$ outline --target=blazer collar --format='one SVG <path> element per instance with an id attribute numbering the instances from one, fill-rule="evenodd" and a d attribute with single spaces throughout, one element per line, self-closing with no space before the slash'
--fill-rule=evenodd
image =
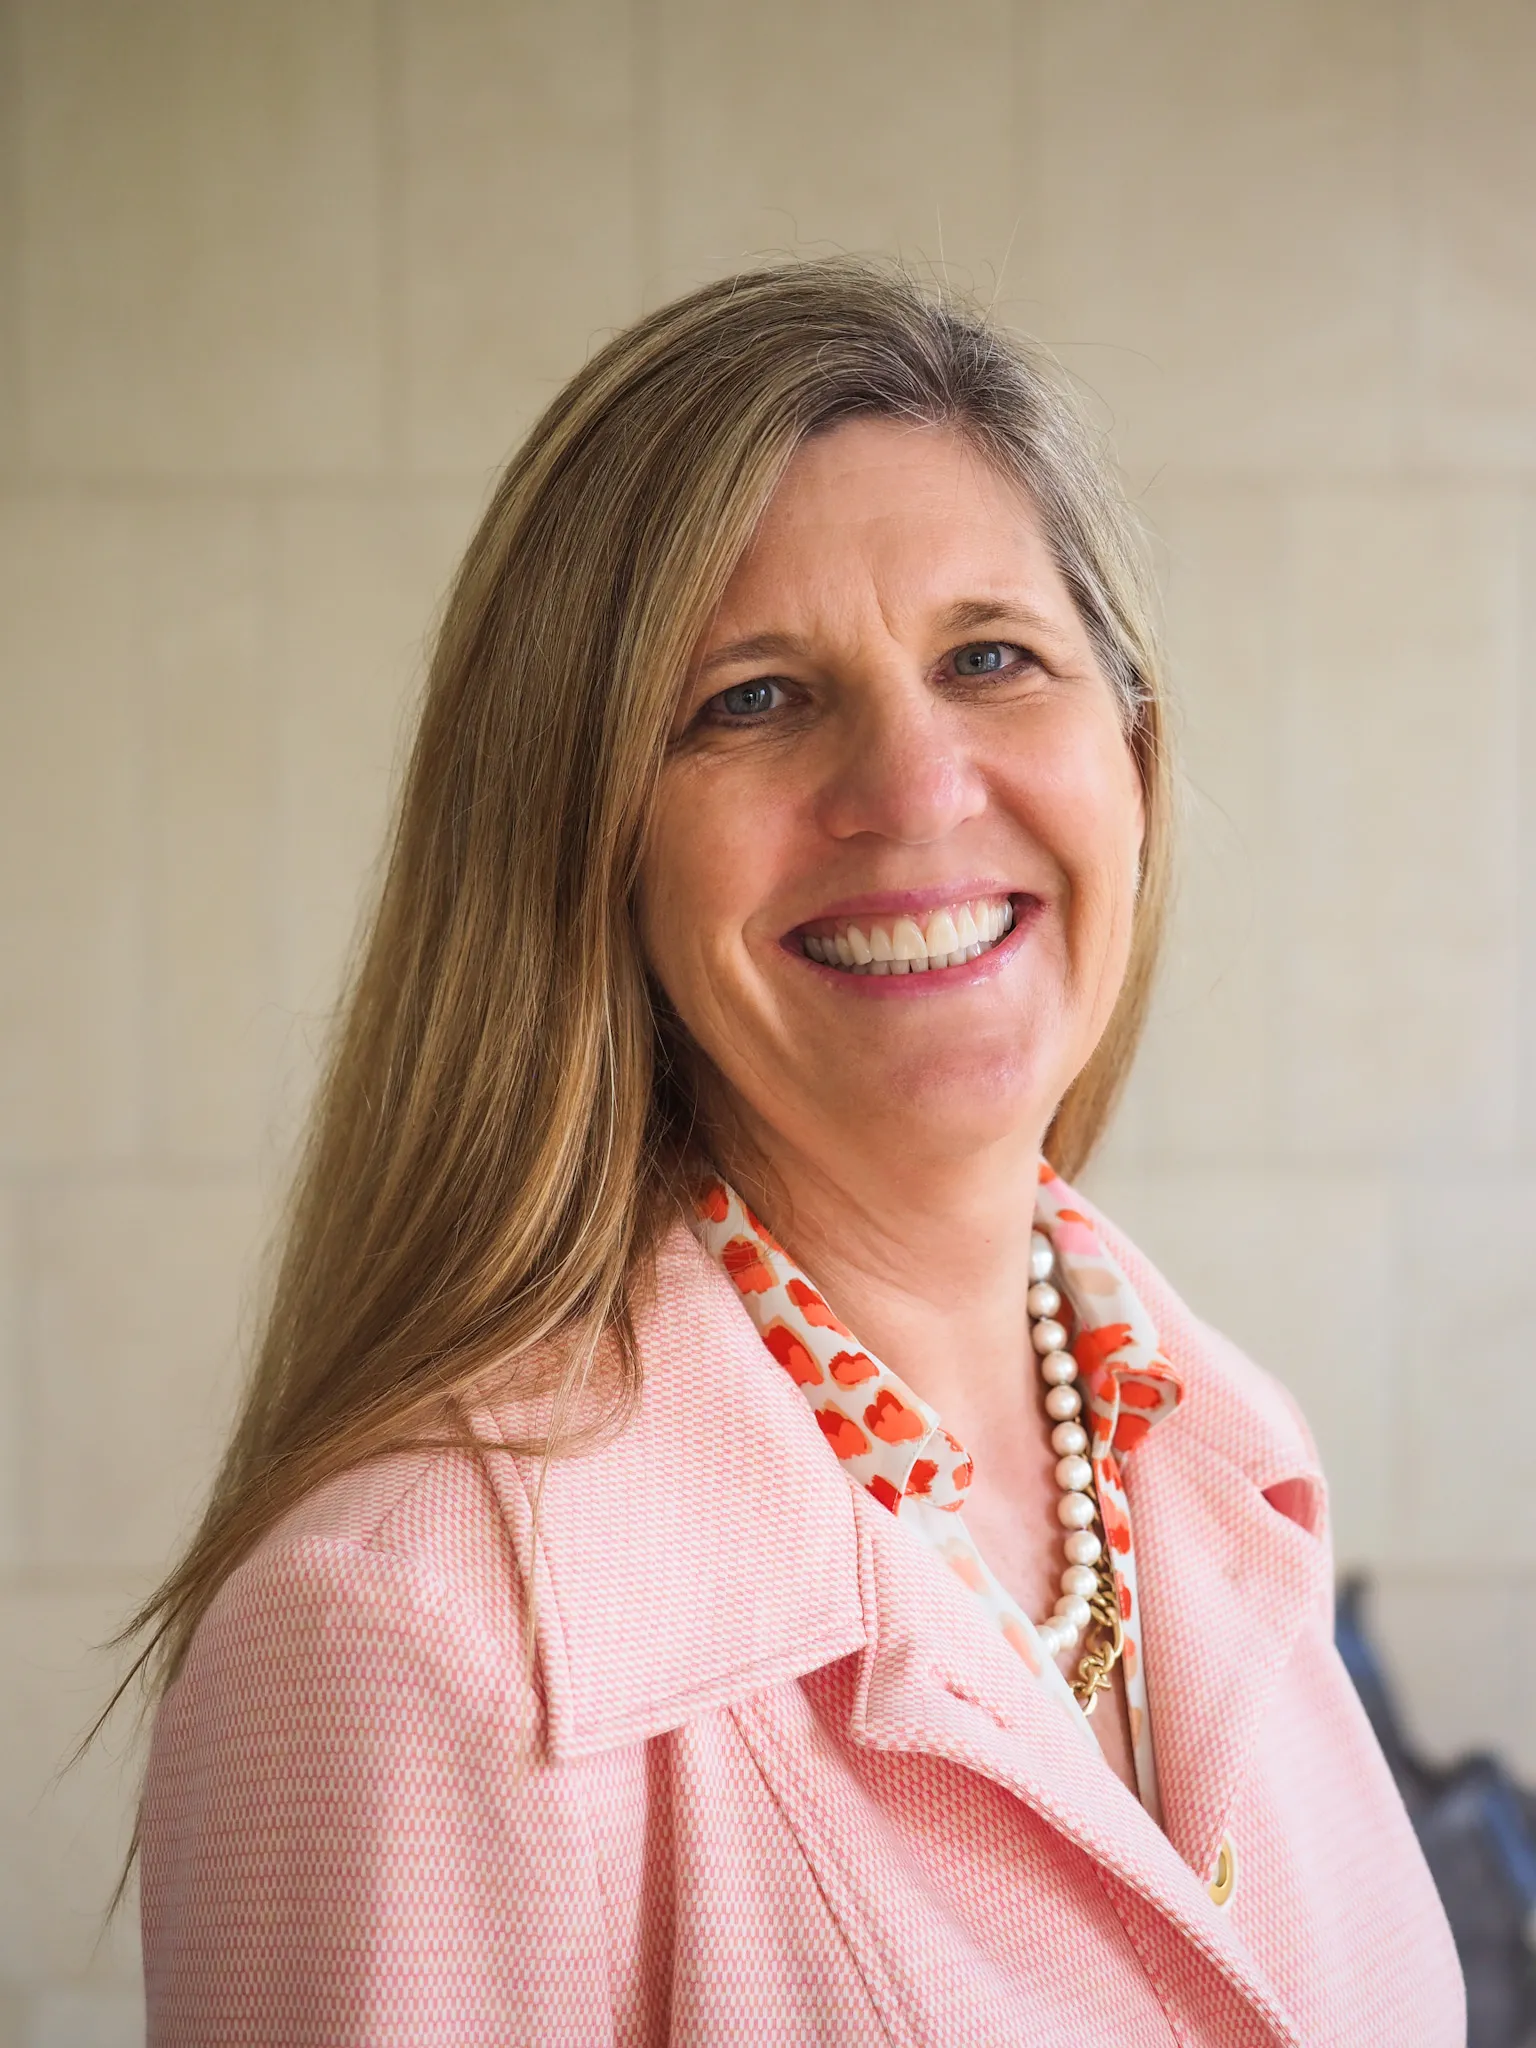
<path id="1" fill-rule="evenodd" d="M 486 1460 L 532 1602 L 550 1756 L 573 1759 L 648 1738 L 853 1654 L 860 1656 L 850 1737 L 869 1746 L 944 1753 L 1004 1785 L 1177 1923 L 1269 2022 L 1271 2040 L 1292 2040 L 1277 2001 L 1204 1888 L 1274 1688 L 1307 1617 L 1326 1621 L 1330 1585 L 1322 1476 L 1303 1425 L 1278 1387 L 1191 1317 L 1158 1274 L 1102 1217 L 1094 1220 L 1149 1312 L 1186 1391 L 1178 1411 L 1124 1460 L 1136 1527 L 1150 1693 L 1163 1796 L 1163 1831 L 1078 1739 L 956 1581 L 920 1552 L 887 1512 L 849 1484 L 791 1379 L 770 1358 L 730 1283 L 680 1223 L 659 1249 L 654 1286 L 635 1322 L 642 1381 L 634 1416 L 583 1455 L 549 1462 L 517 1455 Z M 479 1431 L 514 1441 L 536 1435 L 548 1405 L 492 1395 L 473 1419 Z"/>
<path id="2" fill-rule="evenodd" d="M 725 1702 L 812 1670 L 862 1647 L 868 1633 L 859 1589 L 853 1492 L 794 1385 L 768 1354 L 726 1277 L 679 1222 L 658 1249 L 653 1283 L 635 1315 L 641 1387 L 628 1422 L 573 1458 L 491 1456 L 486 1461 L 531 1598 L 535 1639 L 545 1694 L 545 1740 L 552 1757 L 574 1758 L 656 1735 Z M 470 1417 L 479 1434 L 511 1442 L 536 1440 L 548 1426 L 549 1400 L 510 1399 L 487 1386 L 484 1406 Z"/>
<path id="3" fill-rule="evenodd" d="M 539 1459 L 494 1457 L 488 1467 L 524 1570 L 533 1572 L 538 1647 L 545 1660 L 549 1741 L 556 1754 L 588 1753 L 669 1727 L 752 1684 L 803 1673 L 868 1643 L 872 1624 L 858 1574 L 854 1494 L 794 1385 L 768 1355 L 728 1281 L 680 1223 L 659 1249 L 654 1286 L 636 1321 L 642 1385 L 633 1419 L 582 1456 L 549 1461 L 533 1535 Z M 1308 1436 L 1287 1396 L 1214 1333 L 1195 1322 L 1160 1275 L 1104 1218 L 1094 1221 L 1149 1311 L 1186 1387 L 1183 1404 L 1124 1461 L 1142 1564 L 1150 1684 L 1169 1834 L 1195 1869 L 1213 1860 L 1231 1794 L 1270 1693 L 1305 1616 L 1327 1613 L 1330 1580 L 1324 1481 Z M 475 1419 L 483 1432 L 515 1441 L 536 1433 L 548 1405 L 492 1395 Z"/>

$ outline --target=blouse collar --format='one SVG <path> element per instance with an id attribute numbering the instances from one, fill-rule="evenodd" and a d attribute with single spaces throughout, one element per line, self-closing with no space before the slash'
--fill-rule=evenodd
<path id="1" fill-rule="evenodd" d="M 932 1408 L 904 1380 L 858 1342 L 751 1208 L 724 1181 L 714 1177 L 700 1190 L 696 1234 L 729 1276 L 770 1353 L 802 1392 L 831 1448 L 855 1480 L 893 1514 L 909 1496 L 950 1513 L 961 1508 L 974 1473 L 973 1459 Z M 1078 1320 L 1073 1343 L 1096 1455 L 1122 1459 L 1179 1405 L 1182 1380 L 1161 1351 L 1156 1330 L 1070 1189 L 1048 1165 L 1041 1165 L 1034 1223 L 1051 1238 Z"/>

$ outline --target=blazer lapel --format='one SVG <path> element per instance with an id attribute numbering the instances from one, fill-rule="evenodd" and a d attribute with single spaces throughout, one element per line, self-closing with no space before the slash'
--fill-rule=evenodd
<path id="1" fill-rule="evenodd" d="M 1167 1834 L 1190 1869 L 1209 1877 L 1274 1691 L 1305 1625 L 1331 1626 L 1331 1560 L 1326 1534 L 1326 1489 L 1314 1449 L 1288 1396 L 1225 1340 L 1195 1322 L 1156 1270 L 1099 1218 L 1100 1232 L 1157 1325 L 1164 1351 L 1184 1381 L 1184 1401 L 1123 1463 L 1136 1547 L 1150 1706 Z"/>
<path id="2" fill-rule="evenodd" d="M 1275 1687 L 1306 1621 L 1328 1612 L 1329 1576 L 1326 1545 L 1274 1503 L 1255 1477 L 1174 1420 L 1131 1461 L 1129 1486 L 1141 1574 L 1145 1655 L 1166 1832 L 1191 1869 L 1210 1875 Z"/>
<path id="3" fill-rule="evenodd" d="M 1066 1709 L 1032 1677 L 1013 1649 L 990 1627 L 963 1587 L 873 1503 L 860 1502 L 860 1588 L 867 1632 L 848 1730 L 853 1740 L 871 1748 L 936 1755 L 986 1776 L 1025 1802 L 1040 1817 L 1155 1909 L 1263 2020 L 1272 2043 L 1301 2048 L 1279 1997 L 1174 1841 L 1157 1826 L 1092 1746 L 1084 1744 Z"/>

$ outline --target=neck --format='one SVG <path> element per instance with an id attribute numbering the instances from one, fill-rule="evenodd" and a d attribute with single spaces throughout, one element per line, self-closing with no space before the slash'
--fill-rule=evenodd
<path id="1" fill-rule="evenodd" d="M 939 1412 L 948 1427 L 969 1444 L 1016 1428 L 1035 1390 L 1021 1369 L 1027 1346 L 1028 1251 L 1040 1157 L 1039 1144 L 1009 1137 L 966 1159 L 870 1159 L 844 1148 L 834 1161 L 772 1134 L 746 1133 L 719 1148 L 726 1173 L 858 1338 Z"/>

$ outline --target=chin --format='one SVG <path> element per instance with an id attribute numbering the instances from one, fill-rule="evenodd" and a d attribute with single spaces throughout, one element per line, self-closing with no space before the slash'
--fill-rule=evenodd
<path id="1" fill-rule="evenodd" d="M 876 1087 L 873 1061 L 840 1078 L 827 1072 L 820 1090 L 829 1120 L 845 1126 L 850 1117 L 884 1121 L 906 1150 L 917 1149 L 932 1157 L 973 1155 L 1014 1137 L 1038 1142 L 1071 1076 L 1061 1080 L 1056 1062 L 1031 1057 L 1013 1042 L 987 1052 L 950 1046 L 933 1053 L 881 1062 Z"/>

